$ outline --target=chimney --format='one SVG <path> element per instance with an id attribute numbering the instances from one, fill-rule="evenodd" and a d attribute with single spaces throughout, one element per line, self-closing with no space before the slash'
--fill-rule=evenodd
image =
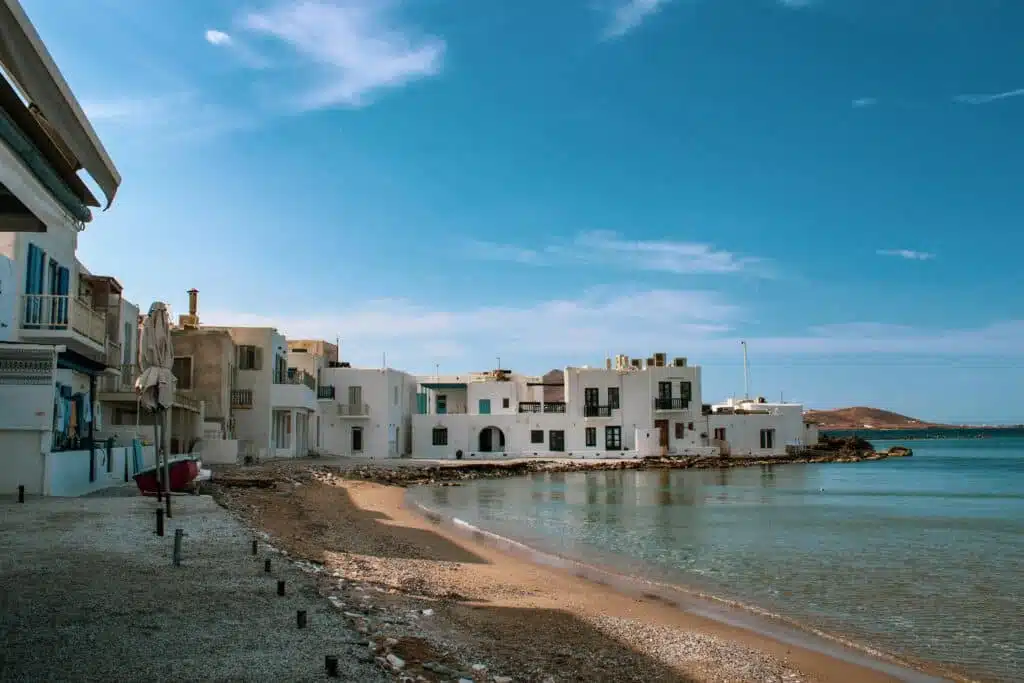
<path id="1" fill-rule="evenodd" d="M 189 315 L 193 317 L 197 316 L 198 296 L 198 290 L 193 288 L 193 289 L 188 290 L 189 302 Z"/>
<path id="2" fill-rule="evenodd" d="M 197 315 L 198 295 L 198 290 L 193 288 L 187 291 L 189 299 L 189 314 L 179 316 L 179 328 L 189 330 L 195 330 L 199 328 L 199 319 Z"/>

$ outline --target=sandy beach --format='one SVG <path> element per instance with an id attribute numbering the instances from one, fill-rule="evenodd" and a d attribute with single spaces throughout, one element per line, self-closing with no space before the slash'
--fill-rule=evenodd
<path id="1" fill-rule="evenodd" d="M 417 680 L 576 681 L 899 681 L 887 673 L 684 611 L 654 597 L 632 597 L 563 570 L 537 565 L 454 533 L 404 506 L 404 488 L 316 473 L 297 466 L 276 470 L 272 488 L 215 486 L 216 499 L 294 558 L 317 563 L 320 588 L 368 639 L 368 647 L 379 655 L 381 663 Z"/>

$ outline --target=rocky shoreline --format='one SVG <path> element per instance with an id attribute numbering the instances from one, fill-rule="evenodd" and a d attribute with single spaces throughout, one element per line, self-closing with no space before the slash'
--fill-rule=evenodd
<path id="1" fill-rule="evenodd" d="M 741 467 L 760 467 L 793 464 L 851 463 L 912 456 L 912 450 L 899 446 L 883 451 L 875 451 L 869 442 L 857 437 L 823 437 L 819 445 L 786 455 L 760 458 L 742 457 L 660 456 L 633 459 L 518 459 L 507 461 L 452 461 L 448 462 L 382 461 L 311 462 L 305 467 L 319 479 L 330 482 L 334 478 L 369 481 L 387 485 L 404 487 L 437 484 L 456 484 L 462 481 L 522 476 L 538 473 L 564 473 L 594 471 L 679 469 L 723 469 Z M 255 487 L 270 487 L 277 481 L 275 473 L 277 463 L 271 462 L 249 471 L 245 468 L 233 468 L 216 472 L 216 482 L 222 486 Z M 294 472 L 294 466 L 283 462 L 281 466 Z"/>

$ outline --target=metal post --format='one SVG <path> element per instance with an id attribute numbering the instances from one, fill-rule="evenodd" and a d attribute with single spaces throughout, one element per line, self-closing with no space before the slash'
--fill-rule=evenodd
<path id="1" fill-rule="evenodd" d="M 307 612 L 304 610 L 298 610 L 296 615 L 297 621 L 297 628 L 302 629 L 306 627 L 307 621 Z"/>
<path id="2" fill-rule="evenodd" d="M 163 508 L 156 508 L 156 534 L 161 537 L 164 536 L 164 512 Z"/>
<path id="3" fill-rule="evenodd" d="M 325 655 L 325 667 L 327 676 L 333 678 L 339 678 L 338 665 L 338 657 L 333 655 Z"/>
<path id="4" fill-rule="evenodd" d="M 181 552 L 182 546 L 183 530 L 179 528 L 180 529 L 175 529 L 173 553 L 173 566 L 181 566 Z"/>
<path id="5" fill-rule="evenodd" d="M 277 580 L 277 593 L 280 597 L 285 595 L 285 580 Z"/>
<path id="6" fill-rule="evenodd" d="M 25 489 L 24 485 L 18 485 L 18 503 L 25 503 Z"/>
<path id="7" fill-rule="evenodd" d="M 158 412 L 154 410 L 153 415 L 154 451 L 155 469 L 157 484 L 157 500 L 160 504 L 163 499 L 163 477 L 160 465 L 160 453 L 163 442 L 161 434 L 161 427 Z"/>
<path id="8" fill-rule="evenodd" d="M 166 488 L 165 493 L 167 497 L 166 502 L 167 517 L 171 518 L 170 482 L 169 475 L 169 459 L 171 439 L 171 416 L 170 409 L 164 409 L 164 420 L 165 420 L 163 437 L 164 447 L 164 480 Z"/>

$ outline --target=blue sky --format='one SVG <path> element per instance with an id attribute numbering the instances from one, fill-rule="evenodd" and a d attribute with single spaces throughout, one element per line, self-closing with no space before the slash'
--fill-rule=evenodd
<path id="1" fill-rule="evenodd" d="M 516 0 L 93 0 L 23 0 L 24 5 L 98 129 L 126 180 L 111 210 L 97 216 L 80 240 L 80 257 L 94 271 L 117 276 L 142 307 L 159 298 L 181 312 L 189 286 L 200 289 L 201 318 L 208 323 L 272 324 L 291 337 L 342 338 L 343 355 L 359 364 L 387 363 L 414 371 L 483 369 L 496 363 L 525 372 L 603 361 L 606 353 L 685 355 L 704 366 L 706 399 L 742 392 L 741 338 L 749 341 L 754 390 L 820 407 L 868 404 L 936 420 L 1024 422 L 1020 401 L 1024 323 L 1021 220 L 1024 216 L 1024 4 L 996 0 Z"/>

